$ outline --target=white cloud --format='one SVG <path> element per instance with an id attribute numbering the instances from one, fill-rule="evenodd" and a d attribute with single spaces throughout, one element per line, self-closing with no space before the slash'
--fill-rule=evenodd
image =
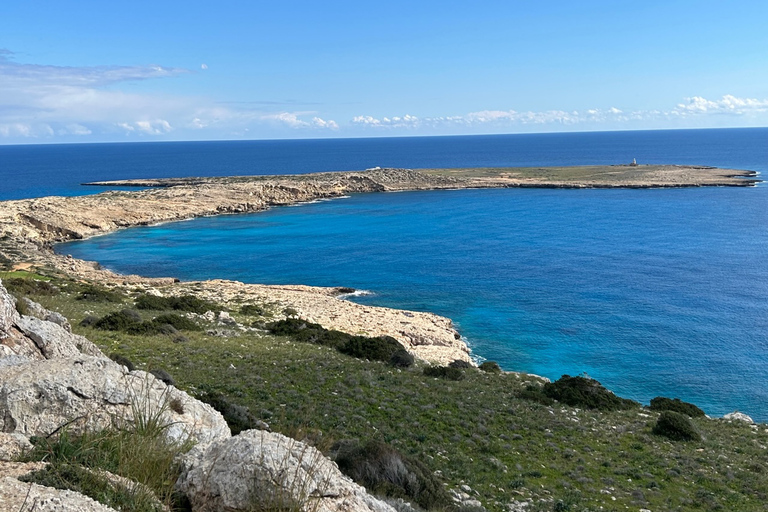
<path id="1" fill-rule="evenodd" d="M 514 126 L 537 125 L 557 126 L 566 125 L 587 125 L 592 126 L 609 125 L 614 127 L 629 123 L 644 121 L 659 121 L 717 114 L 740 116 L 763 113 L 768 113 L 768 100 L 741 98 L 726 94 L 722 99 L 713 101 L 700 97 L 686 98 L 684 102 L 669 110 L 642 110 L 626 112 L 616 107 L 604 109 L 597 108 L 570 111 L 556 110 L 519 112 L 515 110 L 483 110 L 456 116 L 424 117 L 420 118 L 410 115 L 377 118 L 369 115 L 356 116 L 350 121 L 353 125 L 375 129 L 384 128 L 414 128 L 426 126 L 447 128 L 492 126 L 509 128 Z"/>
<path id="2" fill-rule="evenodd" d="M 313 112 L 280 112 L 261 116 L 261 119 L 278 123 L 293 129 L 304 128 L 322 128 L 334 130 L 339 130 L 338 124 L 332 120 L 327 120 L 314 116 L 309 121 L 300 117 L 313 114 Z"/>

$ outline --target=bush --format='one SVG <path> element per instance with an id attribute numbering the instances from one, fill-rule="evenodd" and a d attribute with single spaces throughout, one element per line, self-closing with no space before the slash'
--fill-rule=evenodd
<path id="1" fill-rule="evenodd" d="M 240 307 L 240 313 L 244 315 L 255 316 L 264 316 L 270 314 L 267 308 L 261 305 L 251 304 L 247 304 Z"/>
<path id="2" fill-rule="evenodd" d="M 350 336 L 346 343 L 337 349 L 342 353 L 355 357 L 363 359 L 383 361 L 388 362 L 395 352 L 405 348 L 397 340 L 389 336 L 372 337 L 356 336 Z"/>
<path id="3" fill-rule="evenodd" d="M 494 361 L 484 361 L 479 367 L 480 370 L 490 373 L 501 373 L 501 369 L 498 363 Z"/>
<path id="4" fill-rule="evenodd" d="M 233 435 L 238 435 L 241 431 L 258 428 L 263 424 L 252 414 L 248 408 L 231 402 L 223 395 L 219 393 L 211 391 L 206 391 L 198 396 L 200 400 L 210 405 L 216 410 L 221 413 L 230 428 Z"/>
<path id="5" fill-rule="evenodd" d="M 194 296 L 186 295 L 175 297 L 162 297 L 146 294 L 139 296 L 136 300 L 136 308 L 144 310 L 174 310 L 202 314 L 208 311 L 220 311 L 221 307 L 213 303 L 205 301 Z"/>
<path id="6" fill-rule="evenodd" d="M 447 366 L 429 366 L 424 368 L 423 372 L 425 376 L 443 378 L 449 380 L 458 381 L 465 378 L 465 374 L 461 369 Z"/>
<path id="7" fill-rule="evenodd" d="M 700 441 L 701 437 L 695 428 L 689 417 L 684 414 L 672 411 L 663 411 L 652 431 L 656 435 L 664 436 L 670 439 L 678 441 Z"/>
<path id="8" fill-rule="evenodd" d="M 93 327 L 103 330 L 116 331 L 127 331 L 141 324 L 140 318 L 137 320 L 135 311 L 129 310 L 122 310 L 116 312 L 110 313 L 99 319 L 93 324 Z"/>
<path id="9" fill-rule="evenodd" d="M 363 445 L 355 441 L 339 442 L 334 448 L 335 460 L 341 471 L 358 483 L 366 487 L 370 493 L 395 498 L 412 500 L 425 509 L 446 508 L 451 504 L 451 500 L 440 480 L 420 461 L 406 457 L 391 446 L 379 441 L 370 441 Z"/>
<path id="10" fill-rule="evenodd" d="M 544 385 L 543 391 L 546 396 L 565 404 L 575 407 L 579 407 L 604 411 L 623 410 L 641 406 L 638 402 L 618 397 L 613 393 L 605 388 L 596 380 L 582 376 L 572 377 L 564 374 L 559 380 Z"/>
<path id="11" fill-rule="evenodd" d="M 83 318 L 79 324 L 81 327 L 91 327 L 95 325 L 95 324 L 99 319 L 99 318 L 93 315 L 87 315 L 87 316 Z"/>
<path id="12" fill-rule="evenodd" d="M 92 302 L 106 302 L 117 303 L 122 302 L 122 296 L 115 292 L 99 287 L 91 285 L 88 285 L 84 287 L 76 298 L 78 300 Z"/>
<path id="13" fill-rule="evenodd" d="M 448 366 L 452 368 L 467 369 L 471 367 L 470 363 L 466 361 L 457 359 L 457 360 L 452 361 Z"/>
<path id="14" fill-rule="evenodd" d="M 395 351 L 390 358 L 389 363 L 392 366 L 398 368 L 405 368 L 409 367 L 413 365 L 415 360 L 414 356 L 408 352 L 404 347 Z"/>
<path id="15" fill-rule="evenodd" d="M 175 381 L 170 374 L 166 371 L 162 369 L 154 369 L 149 372 L 150 373 L 163 382 L 168 385 L 175 385 Z"/>
<path id="16" fill-rule="evenodd" d="M 289 318 L 271 323 L 266 326 L 268 330 L 274 334 L 284 336 L 288 336 L 297 341 L 313 343 L 332 347 L 338 349 L 346 344 L 352 335 L 338 331 L 325 329 L 319 324 L 310 322 L 296 318 Z"/>
<path id="17" fill-rule="evenodd" d="M 197 323 L 190 319 L 173 313 L 158 316 L 151 321 L 156 325 L 169 325 L 178 330 L 197 331 L 201 330 L 201 328 Z"/>
<path id="18" fill-rule="evenodd" d="M 699 408 L 694 404 L 682 401 L 679 398 L 671 399 L 663 397 L 656 397 L 651 400 L 650 405 L 650 409 L 656 411 L 672 411 L 687 415 L 693 418 L 698 417 L 704 417 L 705 415 L 704 411 Z"/>
<path id="19" fill-rule="evenodd" d="M 37 295 L 52 296 L 59 293 L 59 288 L 44 280 L 29 278 L 18 278 L 3 279 L 3 286 L 11 293 L 18 297 L 29 295 Z"/>
<path id="20" fill-rule="evenodd" d="M 544 395 L 543 387 L 531 384 L 529 384 L 524 389 L 517 392 L 516 397 L 536 402 L 546 406 L 550 406 L 554 404 L 554 400 L 545 394 Z"/>
<path id="21" fill-rule="evenodd" d="M 117 363 L 126 367 L 130 371 L 136 370 L 134 364 L 128 359 L 120 354 L 113 353 L 109 355 L 110 359 Z"/>

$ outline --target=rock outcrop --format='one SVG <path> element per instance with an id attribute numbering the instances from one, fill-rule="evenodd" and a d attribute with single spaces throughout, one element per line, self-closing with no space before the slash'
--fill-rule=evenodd
<path id="1" fill-rule="evenodd" d="M 281 435 L 260 430 L 248 430 L 228 439 L 193 448 L 184 458 L 182 474 L 177 483 L 177 489 L 187 495 L 196 511 L 244 511 L 253 509 L 255 504 L 276 509 L 299 509 L 320 512 L 395 512 L 391 506 L 368 495 L 364 488 L 353 482 L 339 471 L 338 467 L 313 447 Z"/>
<path id="2" fill-rule="evenodd" d="M 280 505 L 300 506 L 302 510 L 329 512 L 395 512 L 391 507 L 367 494 L 363 488 L 342 475 L 335 464 L 314 448 L 281 435 L 264 431 L 247 431 L 233 438 L 228 426 L 219 412 L 150 374 L 139 370 L 131 371 L 107 358 L 89 341 L 68 331 L 60 319 L 34 302 L 25 306 L 37 316 L 20 315 L 15 308 L 15 300 L 0 283 L 0 510 L 71 511 L 102 512 L 114 510 L 76 492 L 54 489 L 17 480 L 21 475 L 40 468 L 40 463 L 2 462 L 12 460 L 32 448 L 28 438 L 35 436 L 53 436 L 65 429 L 73 433 L 114 428 L 128 428 L 140 421 L 157 421 L 170 441 L 180 443 L 191 441 L 196 445 L 184 458 L 184 470 L 176 486 L 189 497 L 194 511 L 224 510 L 233 511 Z M 115 476 L 123 486 L 125 479 Z"/>

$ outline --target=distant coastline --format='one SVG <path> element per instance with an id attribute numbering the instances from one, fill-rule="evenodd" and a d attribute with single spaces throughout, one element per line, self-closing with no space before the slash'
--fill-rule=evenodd
<path id="1" fill-rule="evenodd" d="M 244 294 L 257 296 L 278 302 L 327 327 L 353 333 L 386 334 L 397 338 L 417 356 L 429 361 L 446 363 L 456 359 L 470 360 L 469 351 L 449 319 L 435 315 L 366 306 L 338 299 L 339 289 L 299 286 L 263 286 L 216 280 L 199 283 L 179 283 L 173 278 L 158 279 L 117 275 L 101 269 L 99 265 L 56 254 L 52 249 L 54 243 L 86 238 L 133 226 L 148 225 L 221 214 L 261 211 L 270 207 L 340 197 L 353 193 L 474 188 L 540 187 L 547 188 L 650 188 L 716 186 L 751 186 L 758 182 L 754 172 L 698 166 L 652 165 L 615 165 L 608 166 L 436 169 L 420 170 L 375 168 L 357 172 L 320 173 L 304 175 L 133 180 L 94 183 L 102 186 L 141 187 L 145 190 L 104 192 L 96 195 L 68 197 L 48 197 L 0 203 L 0 256 L 14 264 L 48 265 L 72 276 L 108 283 L 145 283 L 157 287 L 162 293 L 171 294 L 193 291 L 226 302 Z"/>

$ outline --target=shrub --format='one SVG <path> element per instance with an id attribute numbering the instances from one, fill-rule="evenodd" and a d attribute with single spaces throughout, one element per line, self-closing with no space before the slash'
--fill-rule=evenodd
<path id="1" fill-rule="evenodd" d="M 271 323 L 266 326 L 269 331 L 276 335 L 289 336 L 296 341 L 314 343 L 339 349 L 353 336 L 339 331 L 325 329 L 321 325 L 296 318 L 288 318 L 286 319 Z"/>
<path id="2" fill-rule="evenodd" d="M 363 445 L 355 441 L 338 442 L 334 448 L 335 460 L 341 471 L 358 483 L 364 486 L 372 493 L 394 498 L 400 498 L 412 500 L 425 509 L 444 508 L 451 504 L 451 500 L 440 480 L 420 461 L 406 457 L 391 446 L 379 441 L 370 441 Z"/>
<path id="3" fill-rule="evenodd" d="M 163 297 L 147 294 L 139 296 L 136 300 L 136 308 L 144 310 L 175 310 L 202 314 L 208 311 L 220 311 L 222 308 L 215 304 L 190 295 L 186 295 L 175 297 Z"/>
<path id="4" fill-rule="evenodd" d="M 175 385 L 175 382 L 171 375 L 166 371 L 162 369 L 154 369 L 149 372 L 150 373 L 163 382 L 168 385 Z"/>
<path id="5" fill-rule="evenodd" d="M 91 285 L 86 285 L 81 291 L 77 297 L 77 300 L 92 302 L 105 302 L 118 303 L 122 301 L 122 296 L 115 292 L 99 287 Z"/>
<path id="6" fill-rule="evenodd" d="M 99 319 L 99 318 L 93 315 L 88 315 L 82 319 L 79 325 L 82 327 L 92 327 Z"/>
<path id="7" fill-rule="evenodd" d="M 621 410 L 638 407 L 640 403 L 627 399 L 621 398 L 605 388 L 596 380 L 582 376 L 572 377 L 564 374 L 559 380 L 544 385 L 543 392 L 548 397 L 571 406 L 606 411 Z"/>
<path id="8" fill-rule="evenodd" d="M 466 361 L 457 359 L 457 360 L 452 361 L 448 366 L 452 368 L 467 369 L 471 367 L 470 363 Z"/>
<path id="9" fill-rule="evenodd" d="M 129 359 L 122 355 L 117 353 L 113 353 L 109 355 L 109 358 L 115 362 L 124 366 L 130 371 L 135 370 L 135 366 Z"/>
<path id="10" fill-rule="evenodd" d="M 656 435 L 664 436 L 670 439 L 678 441 L 700 441 L 701 437 L 695 428 L 689 417 L 684 414 L 672 411 L 663 411 L 652 431 Z"/>
<path id="11" fill-rule="evenodd" d="M 158 316 L 151 321 L 156 325 L 169 325 L 178 330 L 197 331 L 201 330 L 201 328 L 197 323 L 190 319 L 173 313 Z"/>
<path id="12" fill-rule="evenodd" d="M 137 320 L 135 311 L 129 310 L 122 310 L 116 312 L 110 313 L 99 319 L 93 324 L 93 327 L 103 330 L 116 331 L 126 331 L 141 324 L 140 318 Z"/>
<path id="13" fill-rule="evenodd" d="M 357 358 L 382 361 L 389 361 L 395 352 L 405 348 L 397 340 L 389 336 L 372 337 L 356 336 L 350 336 L 346 343 L 337 350 L 343 353 Z"/>
<path id="14" fill-rule="evenodd" d="M 216 410 L 221 413 L 230 428 L 233 435 L 238 435 L 241 431 L 246 430 L 259 428 L 263 424 L 252 414 L 248 408 L 231 402 L 223 395 L 219 393 L 211 391 L 206 391 L 198 396 L 200 400 L 210 405 Z"/>
<path id="15" fill-rule="evenodd" d="M 465 375 L 461 369 L 447 366 L 429 366 L 424 368 L 423 372 L 425 376 L 443 378 L 449 380 L 458 381 L 464 379 Z"/>
<path id="16" fill-rule="evenodd" d="M 46 281 L 38 279 L 17 277 L 3 280 L 4 287 L 11 293 L 18 297 L 26 295 L 39 295 L 52 296 L 59 293 L 59 288 Z"/>
<path id="17" fill-rule="evenodd" d="M 240 313 L 244 315 L 255 316 L 264 316 L 270 314 L 267 308 L 261 305 L 253 304 L 247 304 L 240 307 Z"/>
<path id="18" fill-rule="evenodd" d="M 405 368 L 409 367 L 413 365 L 415 360 L 414 356 L 408 352 L 404 347 L 395 351 L 390 358 L 389 363 L 391 366 L 399 368 Z"/>
<path id="19" fill-rule="evenodd" d="M 548 406 L 553 405 L 555 400 L 544 394 L 543 387 L 531 384 L 529 384 L 524 389 L 517 392 L 516 397 L 536 402 Z"/>
<path id="20" fill-rule="evenodd" d="M 704 417 L 705 415 L 704 411 L 699 408 L 694 404 L 682 401 L 679 398 L 671 399 L 663 397 L 656 397 L 651 400 L 650 405 L 650 409 L 656 411 L 672 411 L 687 415 L 693 418 L 698 417 Z"/>
<path id="21" fill-rule="evenodd" d="M 479 365 L 480 370 L 490 373 L 501 373 L 501 369 L 498 363 L 494 361 L 486 361 Z"/>

